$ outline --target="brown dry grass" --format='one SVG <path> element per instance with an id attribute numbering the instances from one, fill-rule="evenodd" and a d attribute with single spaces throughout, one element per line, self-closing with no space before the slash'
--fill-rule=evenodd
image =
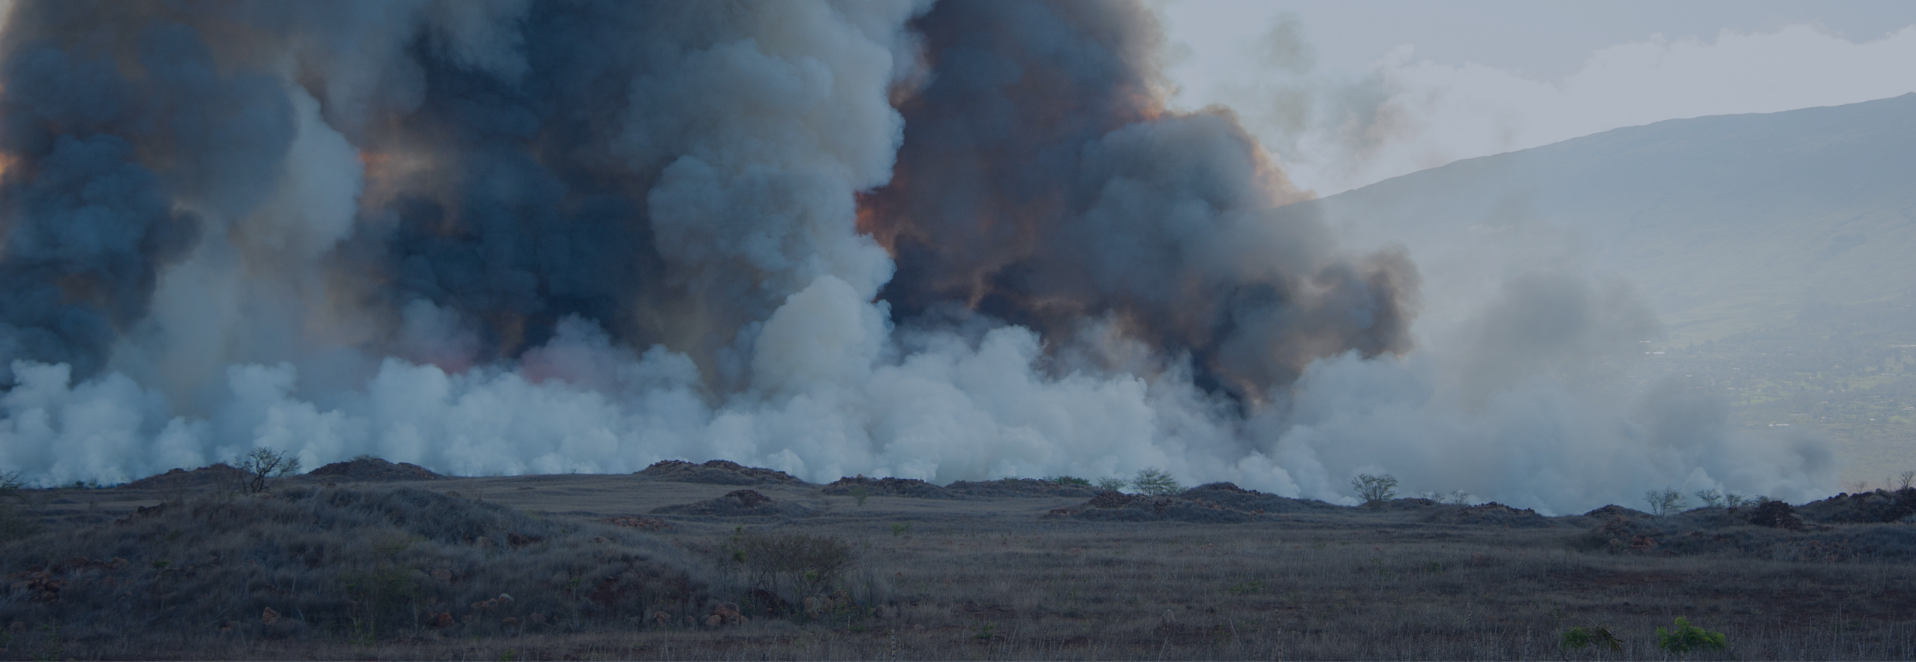
<path id="1" fill-rule="evenodd" d="M 1661 658 L 1651 633 L 1679 616 L 1728 636 L 1732 649 L 1695 659 L 1909 659 L 1916 654 L 1916 569 L 1896 554 L 1778 555 L 1797 537 L 1830 536 L 1850 529 L 1801 534 L 1735 525 L 1716 528 L 1727 542 L 1668 556 L 1594 549 L 1580 540 L 1597 521 L 1577 518 L 1554 528 L 1514 529 L 1436 524 L 1412 509 L 1349 509 L 1278 516 L 1246 524 L 1087 522 L 1042 515 L 1077 498 L 1007 498 L 952 501 L 873 496 L 862 506 L 803 485 L 755 487 L 777 501 L 807 504 L 820 514 L 800 519 L 679 518 L 670 529 L 647 532 L 592 523 L 597 518 L 648 514 L 652 508 L 719 497 L 737 486 L 670 483 L 626 476 L 452 479 L 409 485 L 506 508 L 467 517 L 542 532 L 546 557 L 475 554 L 457 541 L 419 545 L 421 557 L 395 565 L 423 572 L 447 558 L 464 559 L 511 584 L 520 605 L 569 599 L 540 578 L 552 565 L 600 563 L 590 541 L 609 535 L 703 582 L 697 611 L 653 622 L 649 607 L 631 603 L 568 627 L 410 627 L 368 638 L 311 624 L 294 632 L 262 626 L 251 603 L 249 624 L 223 632 L 211 623 L 156 621 L 150 607 L 102 605 L 84 612 L 91 624 L 38 615 L 17 592 L 0 595 L 0 625 L 23 624 L 6 635 L 4 658 L 639 659 L 1106 659 Z M 835 537 L 851 542 L 857 561 L 832 590 L 771 617 L 724 555 L 742 525 L 747 532 Z M 40 545 L 54 558 L 111 541 L 115 526 L 71 523 L 117 513 L 96 504 L 138 502 L 108 489 L 83 508 L 85 493 L 36 494 L 36 513 L 57 529 L 1 549 L 7 573 L 23 564 L 20 545 Z M 1623 639 L 1623 650 L 1562 652 L 1556 642 L 1564 627 L 1607 625 Z M 714 600 L 740 604 L 747 622 L 713 627 L 684 621 L 716 608 Z M 1906 536 L 1909 524 L 1890 524 L 1860 533 Z M 455 617 L 466 618 L 463 595 L 445 599 Z M 313 535 L 291 520 L 280 536 Z M 387 487 L 346 486 L 335 490 L 374 494 Z M 303 620 L 297 611 L 277 607 L 283 622 Z"/>

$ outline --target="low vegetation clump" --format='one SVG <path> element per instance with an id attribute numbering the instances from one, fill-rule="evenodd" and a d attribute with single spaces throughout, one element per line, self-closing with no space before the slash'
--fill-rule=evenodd
<path id="1" fill-rule="evenodd" d="M 537 518 L 498 505 L 416 489 L 360 490 L 284 487 L 270 494 L 242 496 L 226 493 L 150 507 L 110 525 L 36 535 L 0 546 L 0 574 L 9 582 L 38 587 L 27 596 L 0 601 L 0 623 L 56 624 L 67 641 L 121 637 L 128 626 L 147 631 L 210 635 L 236 632 L 271 639 L 349 638 L 367 642 L 426 636 L 502 634 L 527 630 L 570 631 L 658 610 L 680 620 L 702 613 L 712 580 L 678 548 L 629 529 Z"/>
<path id="2" fill-rule="evenodd" d="M 1148 468 L 1139 471 L 1131 482 L 1131 486 L 1140 494 L 1151 496 L 1166 496 L 1182 492 L 1182 486 L 1167 472 L 1154 468 Z"/>
<path id="3" fill-rule="evenodd" d="M 1398 484 L 1398 479 L 1387 474 L 1383 475 L 1361 474 L 1351 479 L 1351 484 L 1353 488 L 1367 507 L 1380 508 L 1395 497 Z"/>
<path id="4" fill-rule="evenodd" d="M 1727 648 L 1727 638 L 1723 633 L 1705 630 L 1690 623 L 1686 618 L 1677 617 L 1672 628 L 1667 629 L 1659 627 L 1656 631 L 1656 637 L 1659 648 L 1667 652 L 1680 655 L 1695 651 L 1720 650 Z"/>

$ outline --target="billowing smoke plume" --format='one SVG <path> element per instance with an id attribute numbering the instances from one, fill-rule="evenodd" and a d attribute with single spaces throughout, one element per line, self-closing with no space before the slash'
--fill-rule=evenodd
<path id="1" fill-rule="evenodd" d="M 1322 220 L 1280 206 L 1301 198 L 1226 111 L 1166 113 L 1153 16 L 1118 2 L 552 2 L 453 0 L 297 3 L 236 0 L 137 3 L 19 2 L 0 37 L 0 310 L 0 467 L 42 484 L 124 480 L 265 447 L 292 452 L 310 467 L 366 452 L 461 474 L 635 470 L 661 459 L 733 459 L 823 481 L 855 473 L 941 480 L 1068 474 L 1102 478 L 1160 466 L 1188 481 L 1225 480 L 1290 495 L 1344 500 L 1351 472 L 1388 469 L 1423 489 L 1463 488 L 1530 507 L 1575 509 L 1674 482 L 1801 497 L 1828 478 L 1813 452 L 1791 449 L 1726 465 L 1721 417 L 1693 407 L 1641 412 L 1599 387 L 1572 389 L 1620 335 L 1638 333 L 1629 297 L 1573 277 L 1520 278 L 1481 314 L 1483 344 L 1434 354 L 1411 348 L 1418 275 L 1402 251 L 1342 247 Z M 1553 483 L 1550 472 L 1595 471 Z"/>
<path id="2" fill-rule="evenodd" d="M 875 193 L 864 227 L 891 245 L 901 269 L 884 293 L 900 313 L 956 299 L 1003 319 L 1059 337 L 1093 318 L 1111 317 L 1125 331 L 1166 353 L 1190 352 L 1204 384 L 1224 387 L 1239 397 L 1262 399 L 1270 388 L 1288 386 L 1310 360 L 1354 349 L 1366 357 L 1408 349 L 1409 310 L 1417 276 L 1406 260 L 1390 252 L 1357 258 L 1341 255 L 1320 224 L 1272 216 L 1270 209 L 1302 199 L 1225 110 L 1173 117 L 1164 111 L 1156 60 L 1160 31 L 1140 8 L 1101 3 L 1041 4 L 1012 2 L 944 4 L 921 22 L 935 73 L 921 93 L 903 103 L 907 129 L 892 185 Z"/>

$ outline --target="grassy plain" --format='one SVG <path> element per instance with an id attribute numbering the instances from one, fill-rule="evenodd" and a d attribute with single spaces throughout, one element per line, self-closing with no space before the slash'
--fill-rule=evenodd
<path id="1" fill-rule="evenodd" d="M 0 659 L 301 658 L 356 659 L 1660 659 L 1652 632 L 1679 617 L 1728 636 L 1729 650 L 1687 656 L 1696 659 L 1910 659 L 1916 652 L 1916 524 L 1815 524 L 1799 531 L 1752 526 L 1745 511 L 1701 510 L 1659 519 L 1625 510 L 1565 518 L 1401 500 L 1376 510 L 1307 503 L 1242 514 L 1245 521 L 1117 521 L 1080 515 L 1127 512 L 1086 507 L 1084 496 L 900 497 L 881 491 L 839 495 L 797 481 L 721 486 L 634 475 L 473 478 L 373 483 L 288 479 L 265 495 L 235 495 L 224 483 L 29 492 L 17 507 L 43 530 L 0 546 Z M 843 540 L 851 565 L 811 585 L 800 566 L 787 573 L 794 581 L 767 593 L 736 555 L 745 536 Z M 1606 626 L 1620 638 L 1619 650 L 1559 648 L 1563 629 Z M 727 512 L 725 495 L 744 488 L 770 498 L 783 514 L 762 516 L 767 504 Z M 1155 511 L 1226 515 L 1238 512 L 1172 499 Z M 732 515 L 666 516 L 652 510 L 685 503 Z"/>

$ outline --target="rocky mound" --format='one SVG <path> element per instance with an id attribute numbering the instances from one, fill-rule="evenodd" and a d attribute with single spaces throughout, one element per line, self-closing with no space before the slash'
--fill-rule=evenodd
<path id="1" fill-rule="evenodd" d="M 1604 520 L 1608 520 L 1615 517 L 1633 518 L 1645 518 L 1653 516 L 1649 513 L 1617 505 L 1612 504 L 1586 512 L 1583 516 Z"/>
<path id="2" fill-rule="evenodd" d="M 1748 521 L 1752 524 L 1759 526 L 1792 530 L 1803 530 L 1806 526 L 1795 514 L 1793 509 L 1788 503 L 1781 501 L 1766 501 L 1758 505 L 1753 511 Z"/>
<path id="3" fill-rule="evenodd" d="M 444 476 L 412 463 L 393 463 L 383 459 L 371 457 L 360 457 L 348 461 L 331 463 L 314 470 L 307 475 L 314 477 L 340 481 L 375 482 L 429 480 L 444 479 Z"/>
<path id="4" fill-rule="evenodd" d="M 814 513 L 812 508 L 797 504 L 778 502 L 754 490 L 745 489 L 734 491 L 714 499 L 662 507 L 651 510 L 652 514 L 695 517 L 801 517 Z"/>
<path id="5" fill-rule="evenodd" d="M 780 471 L 745 466 L 725 460 L 713 460 L 700 464 L 677 460 L 665 460 L 654 464 L 636 474 L 663 481 L 727 485 L 753 485 L 803 482 L 796 478 Z"/>
<path id="6" fill-rule="evenodd" d="M 839 479 L 820 490 L 826 495 L 839 496 L 854 495 L 853 490 L 863 487 L 867 496 L 889 496 L 934 499 L 961 499 L 965 497 L 922 480 L 894 478 L 890 477 L 879 479 L 858 476 Z"/>
<path id="7" fill-rule="evenodd" d="M 1508 528 L 1546 528 L 1557 526 L 1555 522 L 1531 509 L 1517 509 L 1494 502 L 1471 506 L 1438 505 L 1427 520 L 1436 523 L 1476 526 L 1490 526 Z"/>
<path id="8" fill-rule="evenodd" d="M 1817 521 L 1835 523 L 1869 523 L 1916 522 L 1916 488 L 1904 488 L 1896 491 L 1878 490 L 1871 492 L 1845 493 L 1820 501 L 1805 504 L 1795 509 L 1801 516 Z"/>
<path id="9" fill-rule="evenodd" d="M 1336 507 L 1320 501 L 1295 499 L 1240 488 L 1230 482 L 1217 482 L 1198 486 L 1187 490 L 1179 496 L 1185 499 L 1200 501 L 1254 514 L 1265 513 L 1285 513 L 1312 510 L 1332 509 Z"/>
<path id="10" fill-rule="evenodd" d="M 1177 521 L 1207 523 L 1235 523 L 1252 521 L 1258 514 L 1230 508 L 1217 503 L 1174 496 L 1144 496 L 1124 494 L 1116 491 L 1106 491 L 1077 506 L 1054 509 L 1046 517 L 1065 517 L 1096 521 Z"/>
<path id="11" fill-rule="evenodd" d="M 209 487 L 224 489 L 237 489 L 249 475 L 244 472 L 223 462 L 206 467 L 190 470 L 175 468 L 165 473 L 133 481 L 122 487 L 132 489 L 159 490 L 198 489 Z"/>
<path id="12" fill-rule="evenodd" d="M 1054 497 L 1083 498 L 1095 496 L 1099 492 L 1096 488 L 1086 485 L 1070 484 L 1027 478 L 1014 479 L 1009 478 L 993 481 L 957 481 L 943 487 L 948 493 L 961 496 L 988 498 L 1021 497 Z"/>

